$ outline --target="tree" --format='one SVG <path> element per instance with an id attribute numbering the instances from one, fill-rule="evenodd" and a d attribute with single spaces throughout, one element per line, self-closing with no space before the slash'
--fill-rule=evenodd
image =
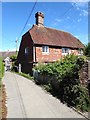
<path id="1" fill-rule="evenodd" d="M 90 57 L 90 42 L 85 46 L 84 53 L 85 55 L 89 57 Z"/>

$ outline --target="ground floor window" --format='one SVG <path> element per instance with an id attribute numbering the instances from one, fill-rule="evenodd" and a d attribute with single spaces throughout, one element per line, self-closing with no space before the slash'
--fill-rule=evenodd
<path id="1" fill-rule="evenodd" d="M 80 49 L 78 50 L 78 54 L 83 55 L 83 51 L 84 50 Z"/>
<path id="2" fill-rule="evenodd" d="M 69 53 L 69 48 L 62 48 L 62 53 Z"/>

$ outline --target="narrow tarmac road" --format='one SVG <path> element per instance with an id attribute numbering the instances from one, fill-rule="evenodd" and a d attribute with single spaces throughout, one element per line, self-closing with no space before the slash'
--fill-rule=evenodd
<path id="1" fill-rule="evenodd" d="M 9 72 L 5 72 L 5 75 L 3 79 L 3 83 L 4 83 L 6 87 L 7 97 L 7 109 L 8 115 L 7 113 L 7 118 L 83 118 L 83 116 L 82 116 L 70 108 L 63 104 L 57 99 L 43 90 L 42 89 L 40 86 L 35 85 L 35 83 L 23 77 L 13 73 Z"/>

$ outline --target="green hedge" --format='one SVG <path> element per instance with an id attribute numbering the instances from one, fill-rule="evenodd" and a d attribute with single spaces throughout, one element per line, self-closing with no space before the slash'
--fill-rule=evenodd
<path id="1" fill-rule="evenodd" d="M 60 99 L 62 102 L 67 103 L 67 105 L 75 107 L 80 110 L 83 111 L 89 111 L 90 109 L 90 103 L 89 98 L 88 89 L 83 87 L 80 83 L 79 78 L 79 72 L 82 67 L 82 66 L 84 63 L 84 59 L 81 57 L 76 56 L 72 54 L 73 55 L 68 55 L 59 61 L 55 62 L 56 63 L 51 63 L 44 65 L 42 64 L 34 68 L 34 69 L 39 71 L 40 73 L 39 72 L 39 77 L 40 79 L 41 77 L 41 81 L 39 78 L 38 82 L 40 84 L 44 85 L 48 91 L 49 91 Z"/>
<path id="2" fill-rule="evenodd" d="M 90 42 L 85 46 L 84 50 L 84 54 L 89 57 L 90 57 Z"/>
<path id="3" fill-rule="evenodd" d="M 4 65 L 2 61 L 3 61 L 1 57 L 0 59 L 0 78 L 2 78 L 4 74 Z"/>
<path id="4" fill-rule="evenodd" d="M 1 87 L 1 80 L 4 74 L 4 65 L 2 61 L 4 60 L 0 57 L 0 89 Z"/>

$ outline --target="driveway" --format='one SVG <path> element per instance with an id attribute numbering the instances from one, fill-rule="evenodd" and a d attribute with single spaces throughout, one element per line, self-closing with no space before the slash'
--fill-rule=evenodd
<path id="1" fill-rule="evenodd" d="M 83 116 L 82 116 L 70 108 L 63 104 L 57 99 L 48 93 L 43 90 L 40 86 L 38 86 L 33 82 L 32 81 L 25 78 L 16 74 L 9 72 L 5 72 L 5 75 L 3 79 L 3 83 L 4 83 L 6 87 L 7 97 L 7 109 L 8 115 L 7 113 L 7 118 L 83 118 Z"/>

